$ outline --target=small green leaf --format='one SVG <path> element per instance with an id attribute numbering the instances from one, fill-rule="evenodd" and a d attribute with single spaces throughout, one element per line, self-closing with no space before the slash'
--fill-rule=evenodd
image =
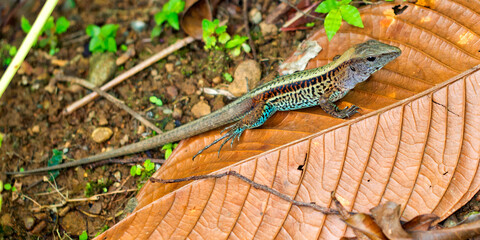
<path id="1" fill-rule="evenodd" d="M 162 150 L 172 149 L 173 145 L 172 143 L 168 143 L 162 146 Z"/>
<path id="2" fill-rule="evenodd" d="M 324 0 L 315 10 L 315 12 L 324 13 L 328 13 L 333 10 L 339 8 L 339 2 L 338 2 L 335 0 Z"/>
<path id="3" fill-rule="evenodd" d="M 357 27 L 364 28 L 364 26 L 359 12 L 357 8 L 351 5 L 344 5 L 340 6 L 340 12 L 343 19 L 348 23 L 352 25 Z"/>
<path id="4" fill-rule="evenodd" d="M 203 33 L 204 38 L 209 36 L 213 34 L 215 30 L 215 24 L 207 19 L 203 19 L 202 21 L 202 25 Z"/>
<path id="5" fill-rule="evenodd" d="M 228 82 L 232 82 L 233 80 L 233 79 L 232 75 L 226 72 L 224 73 L 223 74 L 224 79 Z"/>
<path id="6" fill-rule="evenodd" d="M 17 48 L 15 46 L 11 46 L 9 50 L 9 55 L 13 57 L 17 52 Z M 1 143 L 0 141 L 0 145 L 1 147 Z"/>
<path id="7" fill-rule="evenodd" d="M 22 166 L 19 171 L 20 172 L 24 172 L 24 168 Z"/>
<path id="8" fill-rule="evenodd" d="M 48 38 L 44 38 L 42 39 L 38 42 L 40 47 L 42 48 L 46 46 L 48 43 L 49 38 L 48 40 Z"/>
<path id="9" fill-rule="evenodd" d="M 342 19 L 342 17 L 340 11 L 336 9 L 332 9 L 327 15 L 325 19 L 324 26 L 329 42 L 330 41 L 339 29 L 341 25 Z"/>
<path id="10" fill-rule="evenodd" d="M 205 49 L 210 49 L 212 47 L 216 45 L 216 41 L 217 41 L 215 37 L 213 36 L 208 36 L 205 40 L 204 38 L 205 44 Z"/>
<path id="11" fill-rule="evenodd" d="M 135 174 L 139 176 L 141 175 L 143 168 L 142 166 L 137 164 L 136 166 L 136 170 Z"/>
<path id="12" fill-rule="evenodd" d="M 1 132 L 0 134 L 0 146 L 1 148 L 4 136 Z"/>
<path id="13" fill-rule="evenodd" d="M 172 153 L 172 149 L 170 148 L 166 150 L 165 153 L 165 159 L 168 159 Z"/>
<path id="14" fill-rule="evenodd" d="M 353 1 L 351 0 L 341 0 L 340 3 L 340 5 L 347 5 L 351 3 Z"/>
<path id="15" fill-rule="evenodd" d="M 61 17 L 57 19 L 55 32 L 58 34 L 60 34 L 66 32 L 70 25 L 70 23 L 66 18 L 62 16 L 63 17 Z"/>
<path id="16" fill-rule="evenodd" d="M 43 32 L 46 30 L 50 30 L 54 28 L 55 24 L 54 25 L 54 20 L 53 16 L 50 16 L 45 23 L 45 24 L 42 29 L 42 33 Z"/>
<path id="17" fill-rule="evenodd" d="M 8 191 L 11 190 L 12 187 L 11 184 L 7 183 L 3 185 L 3 188 Z"/>
<path id="18" fill-rule="evenodd" d="M 130 170 L 130 174 L 131 176 L 135 176 L 136 174 L 136 170 L 137 172 L 136 167 L 134 164 L 133 166 L 131 166 Z"/>
<path id="19" fill-rule="evenodd" d="M 307 22 L 306 27 L 314 27 L 315 26 L 315 22 L 309 22 L 311 23 L 308 23 Z"/>
<path id="20" fill-rule="evenodd" d="M 84 230 L 81 234 L 80 236 L 79 234 L 79 240 L 88 240 L 88 235 L 86 231 Z"/>
<path id="21" fill-rule="evenodd" d="M 150 161 L 152 160 L 148 159 L 144 162 L 144 164 L 146 171 L 150 171 L 154 170 L 155 166 L 155 164 Z"/>
<path id="22" fill-rule="evenodd" d="M 162 11 L 157 13 L 156 13 L 154 17 L 154 19 L 157 25 L 158 26 L 162 24 L 166 21 L 167 17 L 166 12 Z"/>
<path id="23" fill-rule="evenodd" d="M 154 38 L 160 36 L 160 34 L 161 34 L 163 30 L 162 27 L 157 25 L 158 26 L 155 26 L 152 30 L 151 34 L 151 38 Z"/>
<path id="24" fill-rule="evenodd" d="M 171 13 L 169 12 L 177 13 L 177 14 L 182 12 L 183 11 L 185 6 L 185 2 L 182 0 L 170 0 L 162 8 L 164 12 Z"/>
<path id="25" fill-rule="evenodd" d="M 125 52 L 125 51 L 129 50 L 128 49 L 127 45 L 123 44 L 120 46 L 120 49 Z"/>
<path id="26" fill-rule="evenodd" d="M 242 37 L 238 35 L 235 35 L 232 40 L 228 41 L 226 45 L 225 46 L 227 49 L 234 48 L 243 44 L 248 38 L 249 37 Z"/>
<path id="27" fill-rule="evenodd" d="M 105 47 L 104 46 L 104 42 L 97 37 L 93 37 L 90 41 L 89 46 L 89 51 L 92 52 L 104 52 Z"/>
<path id="28" fill-rule="evenodd" d="M 109 37 L 108 39 L 107 37 L 107 51 L 112 52 L 116 52 L 117 50 L 117 45 L 115 39 L 113 37 Z"/>
<path id="29" fill-rule="evenodd" d="M 17 190 L 15 186 L 12 186 L 12 192 L 16 192 Z"/>
<path id="30" fill-rule="evenodd" d="M 225 32 L 221 34 L 220 34 L 218 38 L 218 41 L 223 44 L 224 44 L 230 40 L 231 38 L 229 34 Z"/>
<path id="31" fill-rule="evenodd" d="M 245 52 L 249 53 L 251 50 L 251 49 L 250 45 L 249 45 L 245 43 L 244 42 L 241 46 Z"/>
<path id="32" fill-rule="evenodd" d="M 230 51 L 230 54 L 235 57 L 240 55 L 241 52 L 240 47 L 241 46 L 239 46 L 235 48 Z"/>
<path id="33" fill-rule="evenodd" d="M 220 26 L 216 28 L 215 31 L 216 34 L 219 35 L 226 32 L 227 26 Z"/>
<path id="34" fill-rule="evenodd" d="M 91 24 L 87 26 L 86 30 L 86 34 L 91 37 L 94 37 L 99 35 L 100 33 L 100 27 L 92 24 Z"/>
<path id="35" fill-rule="evenodd" d="M 101 35 L 106 38 L 109 37 L 115 37 L 119 26 L 116 24 L 106 24 L 101 27 L 100 32 Z"/>
<path id="36" fill-rule="evenodd" d="M 21 22 L 21 27 L 24 32 L 27 33 L 31 30 L 31 26 L 28 20 L 29 19 L 27 19 L 23 16 L 22 15 Z"/>
<path id="37" fill-rule="evenodd" d="M 60 164 L 63 158 L 63 152 L 56 149 L 54 149 L 52 150 L 53 154 L 52 157 L 48 160 L 47 165 L 48 167 L 53 166 Z M 58 176 L 59 175 L 59 171 L 57 170 L 53 170 L 55 171 L 49 171 L 50 177 L 52 180 Z"/>
<path id="38" fill-rule="evenodd" d="M 172 12 L 167 15 L 167 22 L 168 22 L 170 26 L 176 30 L 179 30 L 179 23 L 178 14 Z"/>

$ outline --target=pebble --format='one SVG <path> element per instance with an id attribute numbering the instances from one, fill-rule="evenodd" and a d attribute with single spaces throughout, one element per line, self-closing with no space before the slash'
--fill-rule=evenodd
<path id="1" fill-rule="evenodd" d="M 128 143 L 129 139 L 129 136 L 128 135 L 124 135 L 124 136 L 120 141 L 120 145 L 124 145 Z"/>
<path id="2" fill-rule="evenodd" d="M 100 213 L 102 209 L 102 205 L 100 201 L 95 202 L 91 207 L 90 206 L 89 212 L 93 214 L 97 214 L 96 215 L 100 214 Z"/>
<path id="3" fill-rule="evenodd" d="M 32 132 L 35 133 L 39 133 L 40 131 L 40 126 L 38 125 L 36 125 L 32 127 Z"/>
<path id="4" fill-rule="evenodd" d="M 255 88 L 259 82 L 261 78 L 261 72 L 259 64 L 253 60 L 247 60 L 240 63 L 237 67 L 234 73 L 234 79 L 232 83 L 228 86 L 228 90 L 235 96 L 239 97 L 246 93 L 250 89 Z M 247 89 L 247 79 L 248 81 L 248 89 Z"/>
<path id="5" fill-rule="evenodd" d="M 105 115 L 101 114 L 98 118 L 98 123 L 100 126 L 104 126 L 108 124 L 108 120 L 106 119 Z"/>
<path id="6" fill-rule="evenodd" d="M 197 118 L 207 115 L 211 113 L 211 109 L 209 105 L 204 101 L 200 101 L 193 106 L 191 110 L 192 114 Z"/>
<path id="7" fill-rule="evenodd" d="M 267 39 L 268 39 L 277 35 L 278 33 L 278 28 L 273 24 L 268 24 L 264 22 L 261 22 L 259 25 L 263 36 Z"/>
<path id="8" fill-rule="evenodd" d="M 262 20 L 262 15 L 260 11 L 256 8 L 252 8 L 249 13 L 249 18 L 251 23 L 252 22 L 254 24 L 259 24 Z"/>
<path id="9" fill-rule="evenodd" d="M 136 20 L 130 22 L 130 27 L 135 31 L 139 33 L 145 30 L 146 26 L 146 23 L 142 21 Z"/>
<path id="10" fill-rule="evenodd" d="M 141 125 L 138 127 L 137 134 L 141 134 L 145 132 L 145 126 L 143 125 Z"/>
<path id="11" fill-rule="evenodd" d="M 117 181 L 120 182 L 122 179 L 122 175 L 121 171 L 116 171 L 116 173 L 115 171 L 113 175 Z"/>
<path id="12" fill-rule="evenodd" d="M 181 119 L 182 115 L 183 115 L 183 111 L 179 108 L 174 108 L 174 109 L 172 113 L 172 117 L 175 119 Z"/>
<path id="13" fill-rule="evenodd" d="M 95 53 L 90 57 L 89 70 L 88 80 L 96 86 L 101 86 L 103 83 L 112 78 L 115 73 L 116 67 L 117 67 L 115 54 L 110 52 L 104 53 Z"/>
<path id="14" fill-rule="evenodd" d="M 31 230 L 33 227 L 35 223 L 35 219 L 34 218 L 30 216 L 27 216 L 23 218 L 25 228 L 28 230 Z"/>
<path id="15" fill-rule="evenodd" d="M 97 128 L 92 132 L 91 136 L 94 141 L 98 143 L 100 143 L 104 142 L 110 138 L 113 134 L 113 132 L 110 128 L 104 127 L 99 127 L 101 128 Z"/>
<path id="16" fill-rule="evenodd" d="M 166 94 L 169 98 L 173 100 L 174 99 L 178 96 L 178 90 L 175 86 L 171 85 L 171 86 L 166 87 Z"/>
<path id="17" fill-rule="evenodd" d="M 172 73 L 174 70 L 174 64 L 172 63 L 167 63 L 165 64 L 165 68 L 167 72 L 168 73 Z"/>
<path id="18" fill-rule="evenodd" d="M 215 85 L 216 84 L 220 84 L 222 82 L 222 78 L 219 76 L 215 77 L 212 79 L 212 81 Z"/>
<path id="19" fill-rule="evenodd" d="M 61 209 L 60 210 L 58 214 L 60 217 L 64 217 L 70 210 L 71 209 L 68 205 L 67 207 L 65 207 Z"/>

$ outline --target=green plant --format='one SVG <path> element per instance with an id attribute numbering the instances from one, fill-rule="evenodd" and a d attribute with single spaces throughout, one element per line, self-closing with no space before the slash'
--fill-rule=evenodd
<path id="1" fill-rule="evenodd" d="M 1 63 L 3 67 L 4 67 L 8 66 L 11 62 L 13 57 L 14 57 L 17 52 L 17 48 L 16 47 L 2 41 L 0 44 L 0 53 Z M 1 143 L 2 137 L 0 132 L 0 134 L 0 146 L 1 148 Z"/>
<path id="2" fill-rule="evenodd" d="M 226 32 L 227 26 L 219 26 L 220 24 L 218 19 L 211 21 L 204 19 L 202 22 L 203 36 L 202 36 L 205 43 L 205 49 L 211 49 L 213 48 L 217 50 L 227 50 L 232 56 L 236 56 L 240 55 L 242 49 L 247 53 L 251 51 L 251 49 L 249 45 L 245 43 L 248 37 L 243 37 L 238 35 L 234 35 L 233 38 Z"/>
<path id="3" fill-rule="evenodd" d="M 104 232 L 109 229 L 108 225 L 104 225 L 95 235 L 96 238 L 98 236 Z"/>
<path id="4" fill-rule="evenodd" d="M 53 152 L 52 157 L 48 160 L 47 165 L 48 166 L 54 166 L 60 164 L 63 158 L 63 152 L 56 149 L 53 149 L 52 152 Z M 52 180 L 56 178 L 59 174 L 59 170 L 56 170 L 48 172 L 50 176 L 50 180 Z"/>
<path id="5" fill-rule="evenodd" d="M 184 9 L 185 5 L 185 1 L 181 0 L 170 0 L 164 5 L 163 6 L 162 11 L 159 12 L 155 14 L 154 18 L 156 25 L 153 29 L 151 33 L 151 37 L 153 38 L 158 36 L 162 33 L 163 29 L 162 26 L 165 22 L 169 25 L 176 30 L 179 30 L 179 21 L 178 14 L 182 12 Z"/>
<path id="6" fill-rule="evenodd" d="M 50 49 L 48 54 L 53 55 L 60 50 L 57 48 L 58 42 L 58 35 L 67 31 L 71 23 L 63 16 L 57 19 L 57 21 L 54 20 L 53 16 L 50 16 L 41 30 L 39 36 L 39 42 L 38 40 L 39 47 L 43 48 L 48 45 Z M 27 33 L 31 30 L 32 26 L 26 18 L 22 16 L 21 21 L 21 27 L 24 32 Z"/>
<path id="7" fill-rule="evenodd" d="M 163 106 L 163 103 L 161 99 L 156 97 L 157 96 L 150 96 L 149 101 L 152 103 L 157 105 L 158 106 Z"/>
<path id="8" fill-rule="evenodd" d="M 1 133 L 0 134 L 0 148 L 2 145 L 4 135 Z"/>
<path id="9" fill-rule="evenodd" d="M 11 190 L 13 192 L 17 191 L 16 187 L 13 186 L 9 183 L 5 183 L 4 185 L 3 183 L 3 188 L 4 190 L 9 191 Z"/>
<path id="10" fill-rule="evenodd" d="M 87 182 L 85 187 L 84 194 L 85 196 L 89 197 L 99 193 L 104 193 L 108 191 L 108 187 L 109 187 L 114 183 L 110 180 L 106 180 L 102 178 L 101 178 L 96 181 L 98 182 L 90 181 L 92 182 Z"/>
<path id="11" fill-rule="evenodd" d="M 155 171 L 155 164 L 149 159 L 147 159 L 143 164 L 143 166 L 139 164 L 137 164 L 131 167 L 130 171 L 130 175 L 133 176 L 140 176 L 140 181 L 144 181 L 152 176 Z M 141 186 L 139 183 L 139 187 L 141 187 Z"/>
<path id="12" fill-rule="evenodd" d="M 350 5 L 352 0 L 343 0 L 339 1 L 335 0 L 325 0 L 317 7 L 315 11 L 321 13 L 327 13 L 325 19 L 324 26 L 328 39 L 330 41 L 339 29 L 343 18 L 347 23 L 357 27 L 364 28 L 363 23 L 360 14 L 358 10 L 355 6 Z"/>
<path id="13" fill-rule="evenodd" d="M 109 51 L 110 52 L 117 52 L 117 44 L 115 39 L 119 25 L 115 24 L 107 24 L 100 27 L 96 25 L 91 24 L 86 27 L 86 34 L 91 37 L 89 45 L 89 51 L 93 53 Z"/>
<path id="14" fill-rule="evenodd" d="M 80 236 L 79 234 L 79 240 L 87 240 L 88 239 L 88 235 L 86 231 L 84 230 L 81 234 Z"/>
<path id="15" fill-rule="evenodd" d="M 224 73 L 223 74 L 224 79 L 228 82 L 232 82 L 233 80 L 233 79 L 232 75 L 226 72 Z"/>
<path id="16" fill-rule="evenodd" d="M 162 145 L 162 150 L 165 150 L 165 159 L 168 159 L 171 154 L 174 151 L 172 150 L 178 146 L 178 143 L 172 144 L 173 143 L 169 143 L 167 144 L 163 146 Z"/>

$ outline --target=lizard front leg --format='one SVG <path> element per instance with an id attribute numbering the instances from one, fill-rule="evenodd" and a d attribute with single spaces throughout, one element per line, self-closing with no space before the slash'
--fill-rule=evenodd
<path id="1" fill-rule="evenodd" d="M 332 116 L 339 118 L 347 118 L 353 115 L 358 112 L 357 109 L 359 109 L 357 106 L 353 105 L 349 107 L 345 107 L 343 110 L 338 109 L 337 105 L 334 104 L 334 100 L 335 101 L 344 97 L 343 96 L 349 91 L 335 91 L 327 98 L 321 97 L 319 103 L 319 105 L 324 111 Z"/>
<path id="2" fill-rule="evenodd" d="M 222 132 L 227 131 L 223 136 L 217 139 L 210 144 L 205 147 L 196 154 L 191 158 L 193 159 L 207 149 L 217 143 L 223 140 L 223 141 L 218 151 L 220 155 L 220 151 L 227 142 L 231 140 L 231 147 L 236 137 L 238 141 L 243 132 L 247 129 L 255 128 L 261 126 L 269 117 L 273 115 L 276 111 L 274 107 L 264 102 L 259 102 L 237 122 L 230 126 L 222 130 Z"/>

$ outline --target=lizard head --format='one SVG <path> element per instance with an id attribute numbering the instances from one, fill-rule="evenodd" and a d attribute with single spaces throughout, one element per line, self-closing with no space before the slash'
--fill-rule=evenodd
<path id="1" fill-rule="evenodd" d="M 378 41 L 374 40 L 369 40 L 365 42 L 354 46 L 348 51 L 350 55 L 350 70 L 357 75 L 367 77 L 363 81 L 369 76 L 384 66 L 388 63 L 396 58 L 401 55 L 401 50 L 397 47 L 382 43 Z"/>

